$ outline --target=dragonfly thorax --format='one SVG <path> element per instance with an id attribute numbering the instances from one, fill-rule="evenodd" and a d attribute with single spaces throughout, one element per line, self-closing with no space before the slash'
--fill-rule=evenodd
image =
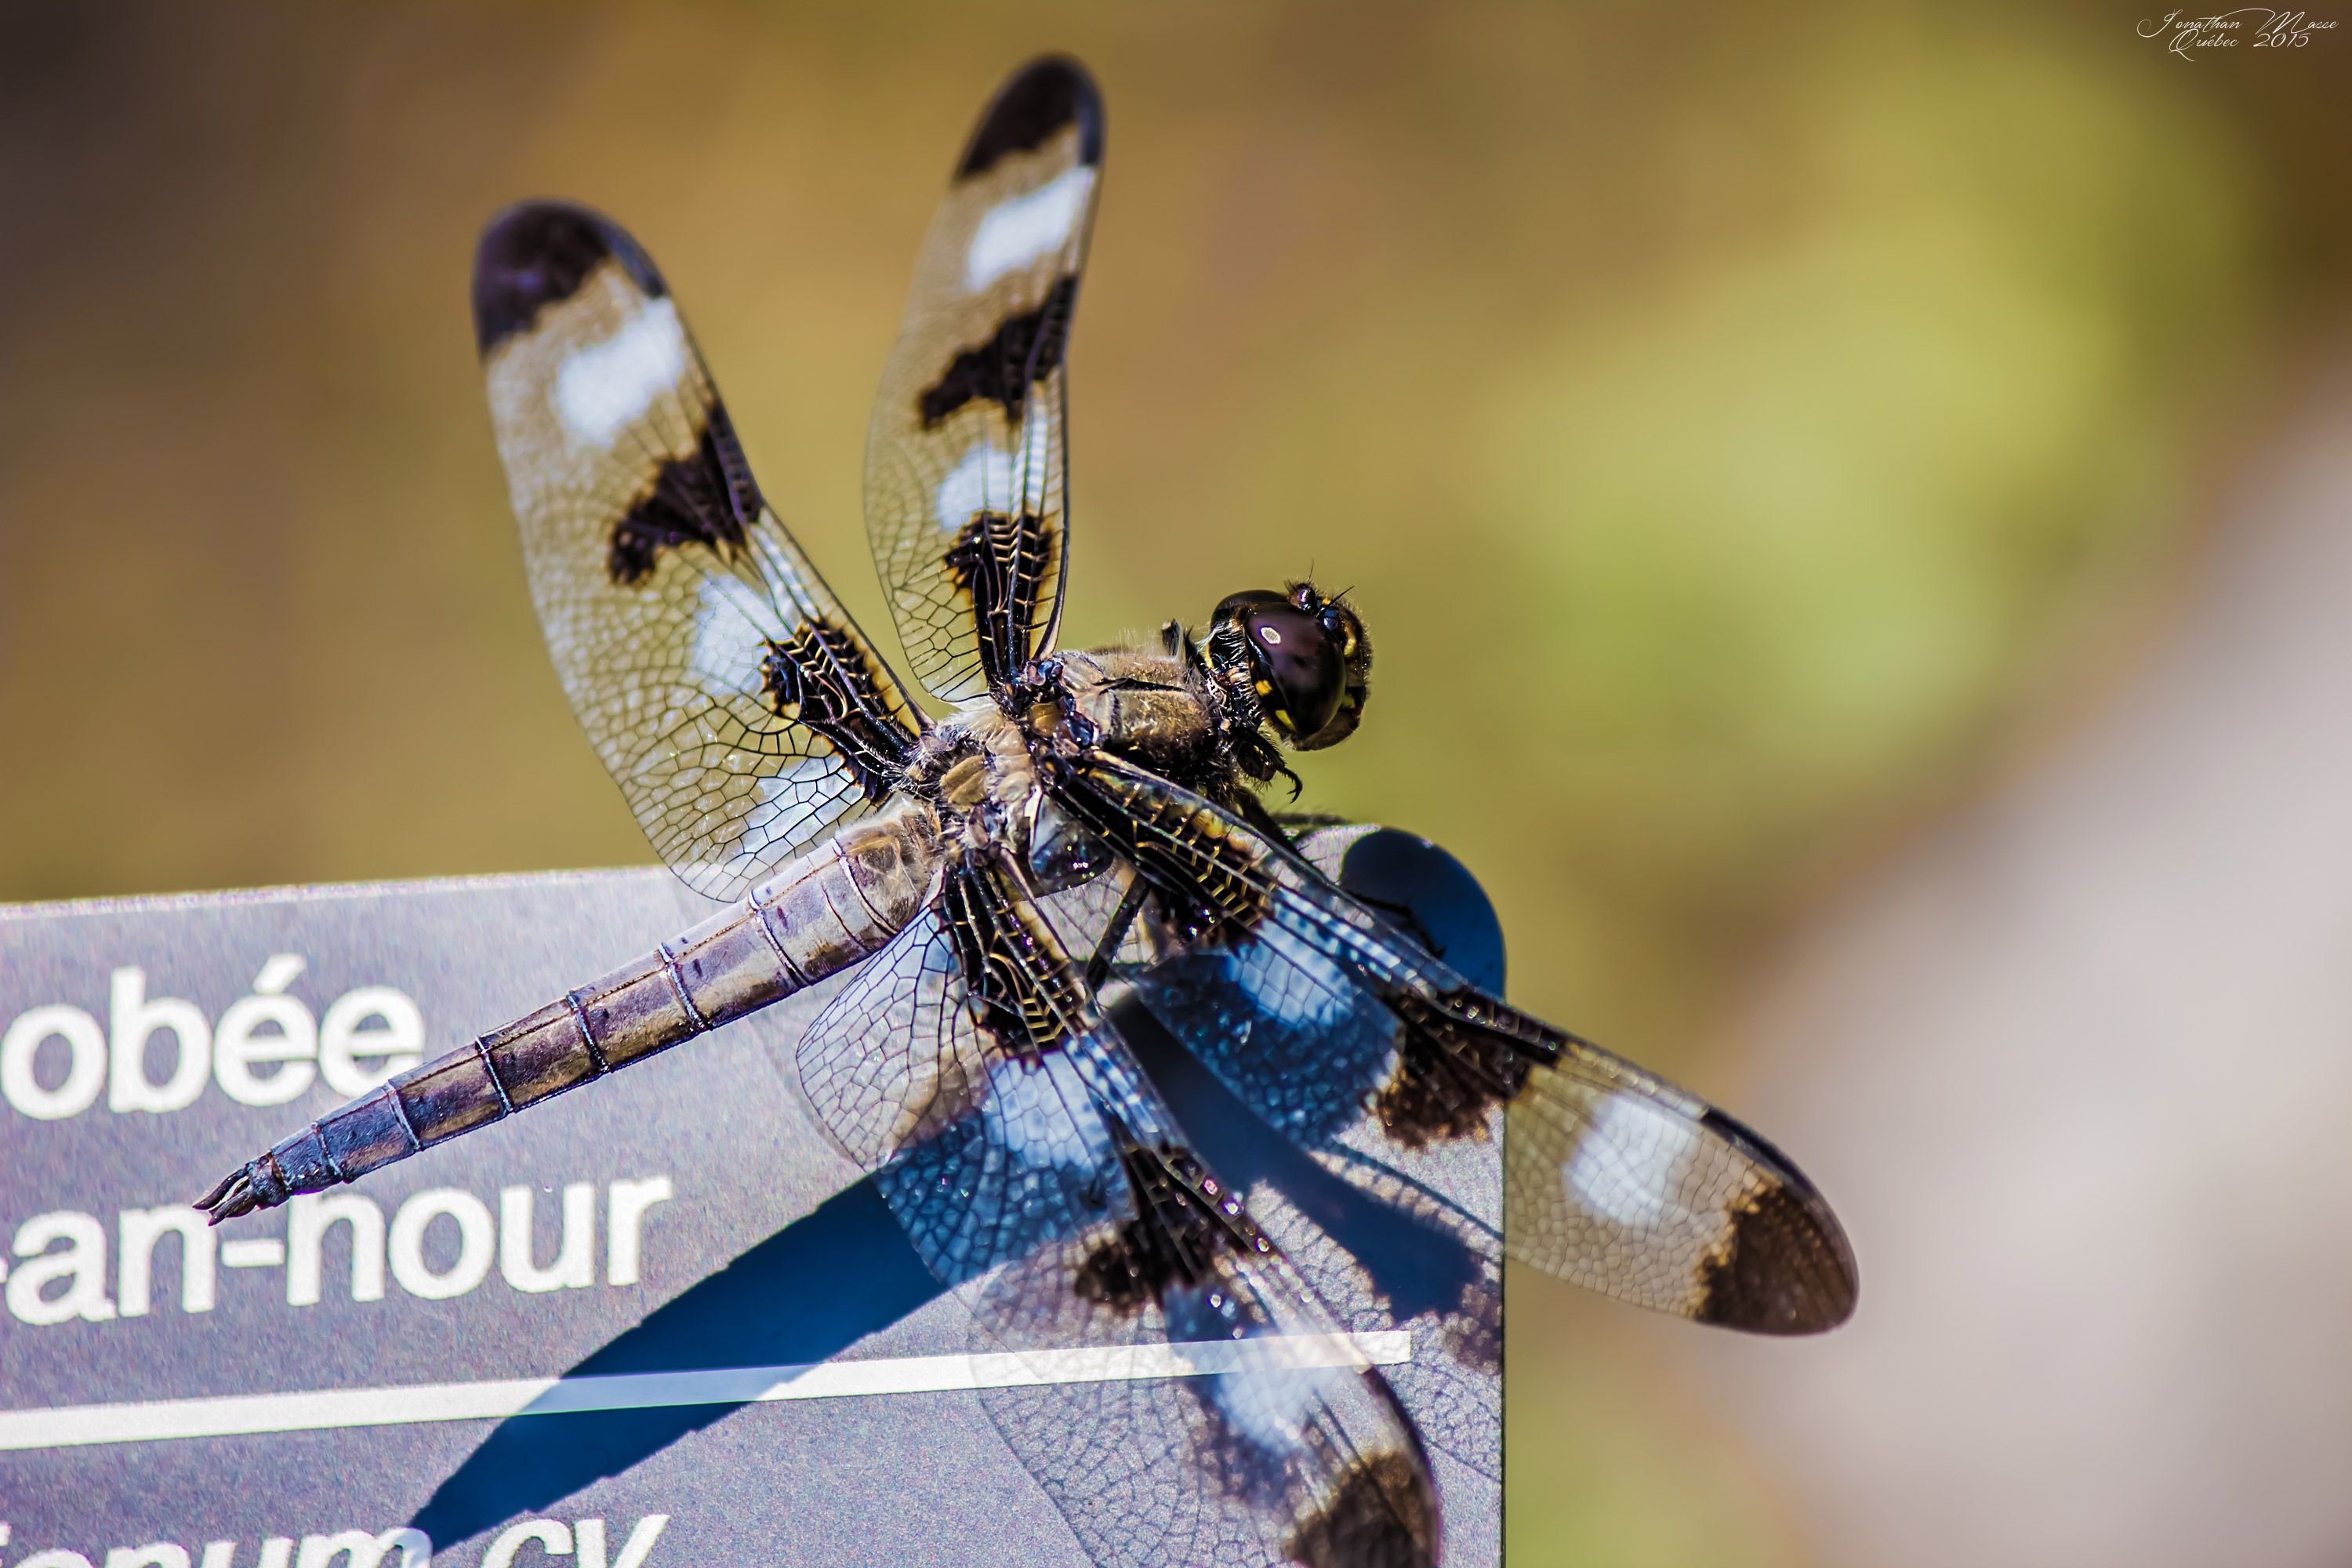
<path id="1" fill-rule="evenodd" d="M 908 780 L 910 792 L 935 806 L 950 844 L 967 852 L 982 852 L 1000 847 L 1016 857 L 1025 851 L 1026 824 L 1034 813 L 1036 776 L 1025 730 L 985 698 L 968 703 L 924 734 L 909 763 Z"/>
<path id="2" fill-rule="evenodd" d="M 965 852 L 999 851 L 1018 862 L 1045 858 L 1032 873 L 1057 882 L 1077 873 L 1096 856 L 1060 830 L 1039 786 L 1039 759 L 1096 747 L 1122 755 L 1222 801 L 1248 785 L 1199 666 L 1163 650 L 1114 646 L 1060 654 L 1030 666 L 1016 701 L 975 698 L 925 733 L 908 767 L 908 785 L 939 810 L 950 837 Z"/>

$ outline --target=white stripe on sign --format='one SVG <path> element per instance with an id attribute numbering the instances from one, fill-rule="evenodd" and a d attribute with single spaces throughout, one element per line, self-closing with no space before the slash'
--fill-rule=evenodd
<path id="1" fill-rule="evenodd" d="M 26 1451 L 89 1445 L 683 1405 L 789 1401 L 1208 1375 L 1248 1370 L 1397 1364 L 1411 1359 L 1410 1334 L 1402 1330 L 1366 1333 L 1278 1336 L 1249 1341 L 842 1361 L 812 1364 L 359 1388 L 0 1411 L 0 1451 Z"/>

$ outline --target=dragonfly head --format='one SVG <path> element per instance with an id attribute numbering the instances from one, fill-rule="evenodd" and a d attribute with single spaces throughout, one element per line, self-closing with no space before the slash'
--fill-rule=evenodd
<path id="1" fill-rule="evenodd" d="M 1209 655 L 1222 676 L 1236 689 L 1251 692 L 1262 715 L 1285 742 L 1298 750 L 1316 750 L 1336 743 L 1356 730 L 1366 698 L 1371 650 L 1361 621 L 1341 595 L 1326 597 L 1309 583 L 1300 582 L 1279 593 L 1260 589 L 1230 595 L 1216 607 L 1208 640 Z"/>

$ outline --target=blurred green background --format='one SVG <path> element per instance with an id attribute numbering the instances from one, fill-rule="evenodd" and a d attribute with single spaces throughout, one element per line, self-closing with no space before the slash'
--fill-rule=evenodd
<path id="1" fill-rule="evenodd" d="M 1482 875 L 1511 933 L 1516 998 L 1738 1107 L 1750 1084 L 1718 1026 L 1777 941 L 1849 878 L 2094 703 L 2164 619 L 2209 490 L 2268 419 L 2352 280 L 2343 106 L 2352 38 L 2288 55 L 2179 60 L 2138 36 L 2128 6 L 1672 6 L 254 7 L 0 5 L 0 900 L 635 862 L 651 855 L 571 721 L 532 621 L 475 372 L 464 286 L 478 224 L 519 195 L 569 194 L 614 212 L 654 250 L 690 315 L 767 489 L 866 625 L 887 640 L 858 514 L 863 426 L 925 221 L 969 120 L 1005 68 L 1045 47 L 1080 53 L 1109 97 L 1111 167 L 1074 357 L 1076 582 L 1065 637 L 1099 642 L 1305 570 L 1355 593 L 1379 647 L 1374 702 L 1360 739 L 1307 764 L 1308 804 L 1425 831 Z M 1512 1280 L 1509 1535 L 1517 1562 L 1632 1564 L 1808 1561 L 1774 1458 L 1707 1417 L 1671 1332 L 1544 1280 Z"/>

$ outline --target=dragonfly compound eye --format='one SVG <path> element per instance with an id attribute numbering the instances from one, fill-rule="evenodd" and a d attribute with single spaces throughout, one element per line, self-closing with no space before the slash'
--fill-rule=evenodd
<path id="1" fill-rule="evenodd" d="M 1326 598 L 1303 583 L 1282 595 L 1262 590 L 1231 595 L 1218 606 L 1212 641 L 1245 668 L 1264 715 L 1286 742 L 1304 751 L 1328 746 L 1353 731 L 1361 710 L 1370 654 L 1360 620 L 1346 605 Z"/>

